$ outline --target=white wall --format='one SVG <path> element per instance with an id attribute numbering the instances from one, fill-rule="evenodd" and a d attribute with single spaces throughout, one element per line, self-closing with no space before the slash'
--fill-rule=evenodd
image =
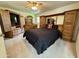
<path id="1" fill-rule="evenodd" d="M 79 57 L 79 12 L 76 14 L 78 14 L 77 18 L 78 20 L 76 24 L 74 35 L 73 39 L 75 40 L 76 40 L 76 51 L 78 59 Z M 75 38 L 76 38 L 77 39 L 75 39 Z"/>
<path id="2" fill-rule="evenodd" d="M 79 32 L 78 32 L 76 44 L 76 50 L 77 56 L 79 59 Z"/>
<path id="3" fill-rule="evenodd" d="M 61 13 L 65 11 L 76 9 L 79 9 L 79 3 L 74 3 L 76 4 L 73 4 L 62 7 L 52 10 L 39 14 L 39 16 L 45 15 L 49 15 L 54 14 Z"/>
<path id="4" fill-rule="evenodd" d="M 1 36 L 2 34 L 1 27 L 0 25 L 0 58 L 4 58 L 7 57 L 6 51 L 5 47 L 4 40 L 3 36 Z"/>
<path id="5" fill-rule="evenodd" d="M 37 17 L 37 28 L 40 28 L 40 17 Z"/>

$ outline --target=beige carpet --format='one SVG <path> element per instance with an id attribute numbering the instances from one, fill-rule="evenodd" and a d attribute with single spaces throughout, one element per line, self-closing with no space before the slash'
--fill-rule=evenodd
<path id="1" fill-rule="evenodd" d="M 67 42 L 60 39 L 59 39 L 52 45 L 43 53 L 39 55 L 37 53 L 33 46 L 30 44 L 28 42 L 25 38 L 22 37 L 23 34 L 19 34 L 21 35 L 15 36 L 15 37 L 11 39 L 7 39 L 5 40 L 5 44 L 7 52 L 7 57 L 14 58 L 29 58 L 27 57 L 34 58 L 39 58 L 37 57 L 42 58 L 71 58 L 75 57 L 73 50 L 74 46 L 74 43 Z"/>

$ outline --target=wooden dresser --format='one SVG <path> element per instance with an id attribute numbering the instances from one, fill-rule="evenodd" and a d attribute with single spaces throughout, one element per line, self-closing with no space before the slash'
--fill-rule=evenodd
<path id="1" fill-rule="evenodd" d="M 74 41 L 72 40 L 74 31 L 75 25 L 77 18 L 76 20 L 77 12 L 78 11 L 67 11 L 66 13 L 65 11 L 65 16 L 63 28 L 63 39 L 69 41 Z"/>

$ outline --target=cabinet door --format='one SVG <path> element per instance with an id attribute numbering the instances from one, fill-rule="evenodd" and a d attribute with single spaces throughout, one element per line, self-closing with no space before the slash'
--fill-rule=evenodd
<path id="1" fill-rule="evenodd" d="M 70 11 L 65 13 L 65 18 L 63 28 L 64 29 L 63 32 L 63 38 L 66 38 L 66 40 L 72 41 L 72 39 L 74 27 L 75 22 L 76 18 L 76 13 L 78 12 L 74 11 Z"/>
<path id="2" fill-rule="evenodd" d="M 74 23 L 76 19 L 76 13 L 78 12 L 74 11 L 69 11 L 71 12 L 66 12 L 65 14 L 65 18 L 64 22 L 65 24 L 64 25 L 68 23 L 71 23 L 69 24 L 74 25 Z"/>
<path id="3" fill-rule="evenodd" d="M 4 30 L 6 32 L 11 30 L 10 26 L 11 28 L 10 16 L 9 11 L 6 11 L 2 10 L 1 12 L 1 16 L 3 24 Z"/>

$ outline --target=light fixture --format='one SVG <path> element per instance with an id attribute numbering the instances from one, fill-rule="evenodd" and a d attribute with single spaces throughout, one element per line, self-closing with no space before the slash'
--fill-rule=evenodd
<path id="1" fill-rule="evenodd" d="M 35 6 L 33 6 L 32 9 L 33 10 L 35 11 L 39 9 Z"/>
<path id="2" fill-rule="evenodd" d="M 29 8 L 33 11 L 37 11 L 41 9 L 42 7 L 42 3 L 34 1 L 27 1 L 26 8 Z"/>

